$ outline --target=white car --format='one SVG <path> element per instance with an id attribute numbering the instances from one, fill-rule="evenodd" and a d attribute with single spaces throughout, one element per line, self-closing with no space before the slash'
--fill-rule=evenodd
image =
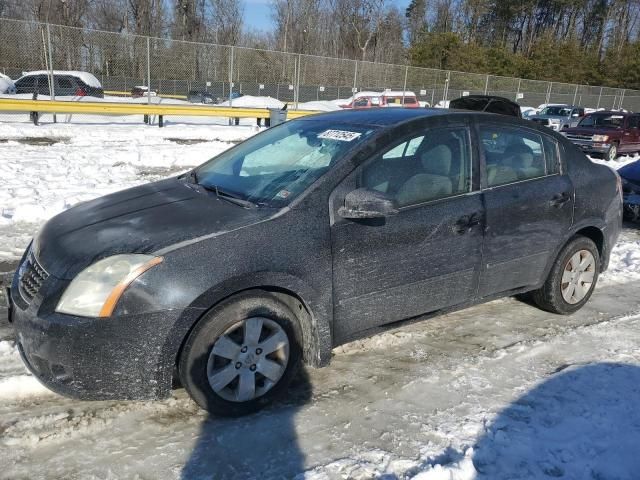
<path id="1" fill-rule="evenodd" d="M 14 83 L 12 79 L 4 74 L 0 73 L 0 94 L 16 94 L 16 88 Z"/>

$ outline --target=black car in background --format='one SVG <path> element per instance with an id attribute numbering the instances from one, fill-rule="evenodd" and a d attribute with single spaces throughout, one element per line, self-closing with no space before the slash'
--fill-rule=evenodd
<path id="1" fill-rule="evenodd" d="M 488 95 L 468 95 L 450 101 L 449 108 L 454 109 L 469 110 L 489 113 L 493 113 L 521 118 L 522 117 L 519 104 L 503 97 Z"/>
<path id="2" fill-rule="evenodd" d="M 27 73 L 15 81 L 16 94 L 33 94 L 35 91 L 39 95 L 51 96 L 50 87 L 51 78 L 53 78 L 54 86 L 54 92 L 56 97 L 65 96 L 88 96 L 104 98 L 104 91 L 98 80 L 92 75 L 85 72 L 59 71 L 54 70 L 53 75 L 44 71 Z"/>
<path id="3" fill-rule="evenodd" d="M 618 172 L 622 180 L 624 217 L 633 221 L 640 221 L 640 161 L 636 161 L 619 169 Z"/>
<path id="4" fill-rule="evenodd" d="M 122 191 L 78 205 L 47 221 L 28 248 L 15 275 L 9 295 L 18 348 L 30 370 L 50 388 L 62 394 L 85 399 L 159 398 L 169 396 L 175 372 L 196 403 L 217 415 L 236 415 L 254 411 L 284 392 L 301 362 L 320 367 L 329 361 L 333 347 L 412 318 L 448 311 L 527 291 L 541 308 L 560 314 L 574 313 L 588 301 L 600 273 L 606 269 L 621 226 L 621 187 L 618 176 L 607 167 L 593 163 L 564 137 L 527 121 L 508 116 L 465 111 L 412 109 L 370 109 L 333 112 L 292 120 L 258 134 L 184 175 Z"/>

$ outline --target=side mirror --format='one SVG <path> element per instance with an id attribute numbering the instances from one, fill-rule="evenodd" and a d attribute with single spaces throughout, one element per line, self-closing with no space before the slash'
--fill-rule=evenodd
<path id="1" fill-rule="evenodd" d="M 351 191 L 345 196 L 345 205 L 339 208 L 338 213 L 342 218 L 349 219 L 362 219 L 381 218 L 398 214 L 398 209 L 395 201 L 383 193 L 376 191 L 362 188 Z"/>

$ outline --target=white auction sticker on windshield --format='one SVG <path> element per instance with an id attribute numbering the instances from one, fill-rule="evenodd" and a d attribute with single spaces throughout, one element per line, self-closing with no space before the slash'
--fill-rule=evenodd
<path id="1" fill-rule="evenodd" d="M 361 136 L 361 132 L 355 132 L 339 130 L 326 130 L 318 135 L 318 138 L 335 140 L 349 142 L 354 140 Z"/>

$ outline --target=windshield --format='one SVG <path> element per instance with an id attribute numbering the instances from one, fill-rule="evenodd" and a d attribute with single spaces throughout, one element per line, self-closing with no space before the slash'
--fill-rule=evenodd
<path id="1" fill-rule="evenodd" d="M 585 117 L 578 125 L 580 127 L 595 127 L 618 128 L 622 128 L 624 124 L 624 115 L 606 114 L 592 114 Z"/>
<path id="2" fill-rule="evenodd" d="M 542 115 L 555 116 L 561 116 L 565 117 L 570 116 L 571 112 L 571 108 L 555 106 L 549 106 L 551 107 L 546 107 L 541 113 Z"/>
<path id="3" fill-rule="evenodd" d="M 211 190 L 218 190 L 231 196 L 257 204 L 280 207 L 288 204 L 344 156 L 346 152 L 359 145 L 375 131 L 375 127 L 358 125 L 342 124 L 320 120 L 293 120 L 265 131 L 212 159 L 195 170 L 195 176 L 197 183 Z"/>

